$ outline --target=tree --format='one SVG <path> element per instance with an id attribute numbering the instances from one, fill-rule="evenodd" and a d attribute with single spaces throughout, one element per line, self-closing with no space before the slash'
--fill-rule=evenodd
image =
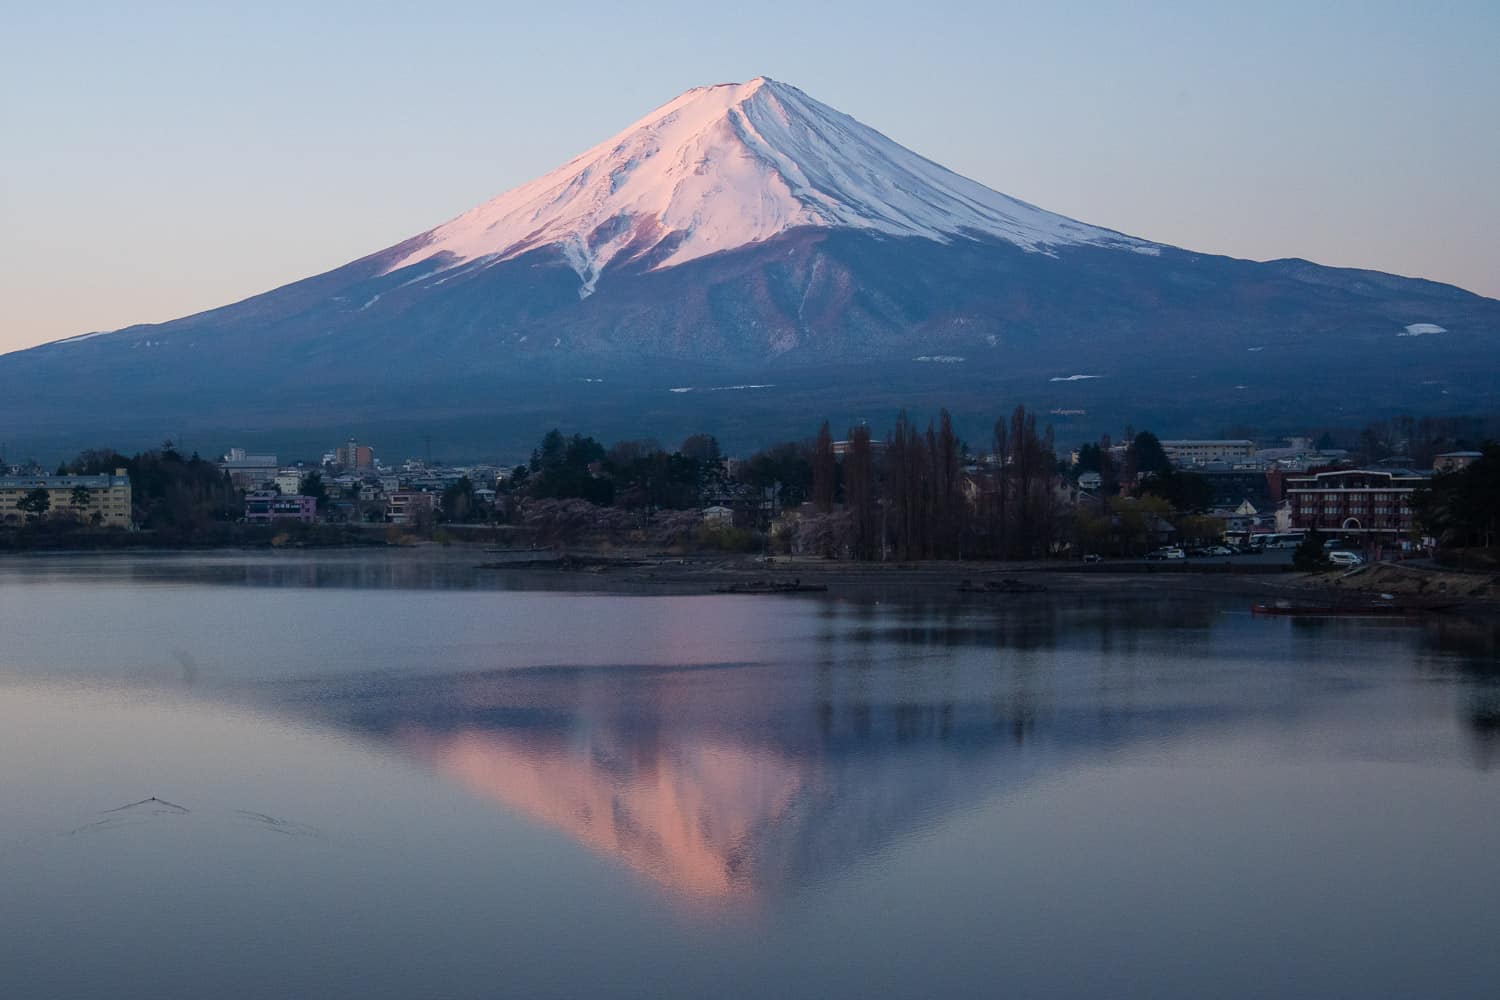
<path id="1" fill-rule="evenodd" d="M 602 473 L 607 456 L 604 447 L 594 439 L 575 434 L 570 439 L 554 428 L 545 435 L 539 447 L 533 452 L 528 490 L 532 497 L 561 499 L 580 498 L 601 506 L 614 503 L 615 483 Z"/>
<path id="2" fill-rule="evenodd" d="M 17 509 L 38 519 L 44 516 L 51 506 L 51 500 L 49 492 L 44 488 L 38 487 L 27 492 L 14 503 Z"/>
<path id="3" fill-rule="evenodd" d="M 80 484 L 74 487 L 70 495 L 70 502 L 72 507 L 76 509 L 81 510 L 89 506 L 91 502 L 92 494 L 88 487 Z"/>
<path id="4" fill-rule="evenodd" d="M 1130 470 L 1136 476 L 1155 473 L 1163 474 L 1171 471 L 1172 466 L 1157 436 L 1149 431 L 1142 431 L 1135 435 L 1128 452 Z"/>
<path id="5" fill-rule="evenodd" d="M 875 484 L 870 430 L 867 426 L 861 425 L 849 431 L 849 448 L 844 467 L 847 504 L 851 515 L 851 548 L 856 559 L 873 560 L 878 552 L 875 512 Z"/>
<path id="6" fill-rule="evenodd" d="M 1001 416 L 994 424 L 992 435 L 992 458 L 994 466 L 994 485 L 992 496 L 989 527 L 992 554 L 1004 559 L 1009 553 L 1010 521 L 1009 501 L 1011 472 L 1010 465 L 1009 436 L 1005 419 Z"/>
<path id="7" fill-rule="evenodd" d="M 1293 563 L 1298 570 L 1311 571 L 1323 568 L 1327 563 L 1325 549 L 1325 536 L 1315 527 L 1308 531 L 1293 553 Z"/>
<path id="8" fill-rule="evenodd" d="M 887 442 L 885 465 L 885 501 L 889 516 L 890 537 L 897 559 L 918 559 L 926 556 L 926 532 L 932 507 L 927 503 L 928 471 L 927 451 L 922 437 L 904 410 L 899 414 L 894 428 Z"/>
<path id="9" fill-rule="evenodd" d="M 819 513 L 828 514 L 832 511 L 836 493 L 837 464 L 829 422 L 825 420 L 821 426 L 815 443 L 813 457 L 812 500 Z"/>
<path id="10" fill-rule="evenodd" d="M 1122 555 L 1140 555 L 1157 540 L 1156 532 L 1165 524 L 1169 524 L 1173 509 L 1165 499 L 1147 494 L 1139 497 L 1113 497 L 1108 504 L 1117 527 Z"/>
<path id="11" fill-rule="evenodd" d="M 301 478 L 299 485 L 299 495 L 315 498 L 318 511 L 326 510 L 329 502 L 329 494 L 320 472 L 311 472 Z"/>
<path id="12" fill-rule="evenodd" d="M 473 486 L 466 475 L 442 491 L 441 506 L 443 520 L 461 523 L 470 521 L 476 509 Z"/>
<path id="13" fill-rule="evenodd" d="M 1152 494 L 1167 500 L 1180 513 L 1199 513 L 1211 508 L 1213 500 L 1213 488 L 1209 481 L 1201 475 L 1169 469 L 1165 472 L 1149 474 L 1140 484 L 1136 494 Z"/>
<path id="14" fill-rule="evenodd" d="M 684 440 L 679 449 L 679 453 L 690 460 L 705 464 L 715 464 L 719 462 L 722 456 L 719 443 L 713 435 L 704 433 L 699 433 L 690 436 Z"/>
<path id="15" fill-rule="evenodd" d="M 930 533 L 937 557 L 954 558 L 962 555 L 963 520 L 966 513 L 960 486 L 962 448 L 954 431 L 951 416 L 947 408 L 942 408 L 939 415 L 939 427 L 935 440 L 929 427 L 929 453 L 932 469 L 933 515 L 935 523 Z"/>
<path id="16" fill-rule="evenodd" d="M 1439 474 L 1425 487 L 1414 494 L 1412 504 L 1418 522 L 1426 533 L 1435 537 L 1445 546 L 1490 548 L 1500 542 L 1500 444 L 1488 443 L 1484 447 L 1480 458 L 1461 470 Z"/>
<path id="17" fill-rule="evenodd" d="M 813 476 L 812 453 L 807 443 L 785 442 L 762 450 L 751 457 L 737 473 L 737 478 L 758 490 L 776 489 L 780 500 L 787 506 L 794 506 L 807 500 L 811 491 Z"/>

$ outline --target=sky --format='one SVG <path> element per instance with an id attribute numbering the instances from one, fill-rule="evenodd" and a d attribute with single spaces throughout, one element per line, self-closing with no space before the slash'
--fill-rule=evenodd
<path id="1" fill-rule="evenodd" d="M 1159 242 L 1252 259 L 1295 257 L 1437 279 L 1500 298 L 1500 2 L 1183 4 L 824 1 L 487 3 L 86 3 L 5 1 L 0 9 L 0 352 L 87 332 L 178 318 L 330 269 L 423 231 L 566 161 L 690 87 L 766 75 L 792 84 L 961 174 L 1053 211 Z"/>

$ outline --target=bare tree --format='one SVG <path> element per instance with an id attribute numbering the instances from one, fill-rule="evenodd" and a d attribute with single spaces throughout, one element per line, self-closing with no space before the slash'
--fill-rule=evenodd
<path id="1" fill-rule="evenodd" d="M 845 489 L 847 502 L 852 518 L 852 548 L 856 559 L 874 559 L 877 549 L 875 510 L 875 486 L 870 433 L 868 427 L 862 425 L 851 429 L 849 436 L 849 449 L 845 461 Z"/>
<path id="2" fill-rule="evenodd" d="M 815 506 L 819 513 L 828 514 L 832 512 L 836 490 L 837 467 L 830 424 L 825 419 L 819 431 L 814 448 L 812 498 Z"/>

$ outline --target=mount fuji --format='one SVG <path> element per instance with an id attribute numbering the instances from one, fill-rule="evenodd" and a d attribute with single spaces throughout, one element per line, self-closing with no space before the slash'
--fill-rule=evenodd
<path id="1" fill-rule="evenodd" d="M 430 436 L 455 454 L 509 454 L 555 425 L 610 437 L 714 432 L 737 448 L 812 431 L 820 420 L 881 422 L 900 407 L 949 407 L 970 434 L 1017 402 L 1049 413 L 1063 442 L 1133 423 L 1173 434 L 1212 433 L 1238 423 L 1270 431 L 1366 419 L 1404 409 L 1425 413 L 1492 411 L 1500 401 L 1500 303 L 1440 283 L 1289 260 L 1254 262 L 1184 250 L 1076 221 L 1000 193 L 932 162 L 787 84 L 763 78 L 690 90 L 559 168 L 428 231 L 327 273 L 181 320 L 77 337 L 0 357 L 0 415 L 12 443 L 44 453 L 107 442 L 123 448 L 177 436 L 210 449 L 233 442 L 296 452 L 353 434 L 397 451 Z"/>

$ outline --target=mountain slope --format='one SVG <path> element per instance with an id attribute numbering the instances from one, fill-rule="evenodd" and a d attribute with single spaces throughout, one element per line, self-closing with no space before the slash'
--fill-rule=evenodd
<path id="1" fill-rule="evenodd" d="M 1174 249 L 1063 218 L 964 179 L 787 85 L 764 79 L 692 90 L 560 168 L 423 234 L 324 274 L 179 321 L 75 338 L 0 358 L 0 417 L 11 445 L 44 454 L 107 441 L 125 447 L 186 435 L 210 449 L 234 442 L 308 453 L 352 433 L 398 451 L 429 435 L 464 454 L 521 450 L 552 424 L 613 436 L 715 431 L 740 448 L 788 434 L 807 434 L 821 418 L 883 420 L 901 406 L 951 406 L 972 439 L 985 437 L 984 421 L 1018 402 L 1052 413 L 1064 442 L 1147 422 L 1166 434 L 1212 433 L 1232 424 L 1291 429 L 1406 410 L 1435 413 L 1491 410 L 1500 405 L 1500 304 L 1443 284 L 1288 260 L 1256 263 Z"/>

